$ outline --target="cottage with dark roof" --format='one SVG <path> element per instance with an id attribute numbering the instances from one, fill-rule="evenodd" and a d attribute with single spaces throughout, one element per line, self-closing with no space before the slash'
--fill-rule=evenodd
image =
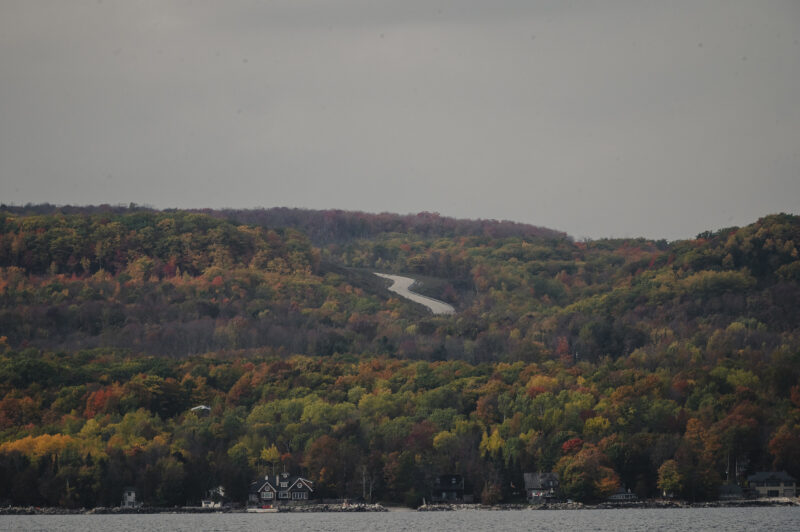
<path id="1" fill-rule="evenodd" d="M 201 501 L 201 507 L 206 508 L 222 508 L 227 500 L 224 487 L 220 485 L 207 491 L 205 497 Z"/>
<path id="2" fill-rule="evenodd" d="M 305 478 L 287 473 L 282 473 L 278 475 L 267 475 L 262 479 L 251 483 L 249 492 L 248 505 L 254 507 L 270 507 L 276 504 L 306 502 L 313 496 L 313 483 Z"/>
<path id="3" fill-rule="evenodd" d="M 462 475 L 439 475 L 432 480 L 430 497 L 432 502 L 464 502 L 464 498 L 465 484 Z"/>
<path id="4" fill-rule="evenodd" d="M 559 479 L 558 474 L 553 472 L 547 473 L 538 472 L 536 473 L 524 473 L 524 479 L 527 499 L 529 503 L 541 503 L 556 500 L 559 486 Z"/>
<path id="5" fill-rule="evenodd" d="M 626 489 L 621 486 L 613 494 L 608 497 L 608 502 L 612 502 L 616 503 L 623 502 L 629 502 L 636 501 L 639 499 L 635 493 L 632 493 L 630 489 Z"/>
<path id="6" fill-rule="evenodd" d="M 785 471 L 778 472 L 757 472 L 756 474 L 748 476 L 748 482 L 750 487 L 758 497 L 795 497 L 796 493 L 796 480 Z"/>

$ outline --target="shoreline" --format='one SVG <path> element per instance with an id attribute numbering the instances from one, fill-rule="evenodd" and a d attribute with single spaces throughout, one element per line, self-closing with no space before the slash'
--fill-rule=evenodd
<path id="1" fill-rule="evenodd" d="M 179 507 L 156 507 L 144 506 L 132 508 L 116 507 L 97 507 L 89 509 L 84 508 L 74 509 L 55 507 L 0 507 L 0 516 L 7 515 L 123 515 L 136 514 L 140 515 L 173 514 L 260 513 L 258 512 L 250 512 L 248 508 L 238 507 L 209 508 L 189 506 Z M 277 507 L 275 513 L 344 513 L 367 512 L 387 512 L 391 510 L 379 503 L 371 504 L 356 503 L 358 504 L 312 504 Z"/>
<path id="2" fill-rule="evenodd" d="M 525 510 L 537 511 L 542 510 L 591 510 L 614 509 L 679 509 L 702 508 L 723 508 L 800 506 L 800 498 L 772 498 L 770 499 L 741 499 L 694 502 L 655 499 L 631 502 L 605 502 L 594 504 L 586 504 L 578 502 L 545 503 L 539 504 L 506 504 L 492 505 L 470 504 L 430 504 L 419 507 L 416 511 L 458 511 L 481 510 L 491 511 L 514 510 L 520 511 Z"/>
<path id="3" fill-rule="evenodd" d="M 683 501 L 650 500 L 634 502 L 586 504 L 576 502 L 568 503 L 548 503 L 536 505 L 524 504 L 504 504 L 492 505 L 470 504 L 428 504 L 415 509 L 406 507 L 384 506 L 380 503 L 343 505 L 331 504 L 313 504 L 278 508 L 278 513 L 324 513 L 410 511 L 425 512 L 448 511 L 510 511 L 571 510 L 636 509 L 677 509 L 710 508 L 775 507 L 800 506 L 800 500 L 796 498 L 775 498 L 773 499 L 749 499 L 701 502 L 692 503 Z M 248 513 L 246 508 L 160 507 L 140 507 L 136 508 L 104 507 L 72 509 L 55 507 L 10 507 L 0 507 L 0 515 L 70 515 L 187 514 Z"/>

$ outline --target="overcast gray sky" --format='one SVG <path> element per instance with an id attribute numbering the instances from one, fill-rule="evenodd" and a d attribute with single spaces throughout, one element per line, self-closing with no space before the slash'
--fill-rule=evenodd
<path id="1" fill-rule="evenodd" d="M 254 207 L 287 206 L 399 212 L 433 211 L 456 217 L 509 219 L 563 230 L 576 237 L 639 236 L 673 239 L 691 237 L 703 230 L 750 223 L 765 214 L 800 210 L 800 1 L 617 1 L 595 2 L 496 0 L 76 1 L 0 0 L 0 203 L 50 202 L 60 204 L 137 203 L 161 207 Z"/>

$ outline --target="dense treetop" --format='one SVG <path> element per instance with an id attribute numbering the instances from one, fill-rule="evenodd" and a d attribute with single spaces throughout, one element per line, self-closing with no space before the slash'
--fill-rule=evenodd
<path id="1" fill-rule="evenodd" d="M 768 216 L 749 226 L 704 233 L 691 240 L 670 242 L 635 239 L 576 242 L 557 232 L 504 222 L 450 220 L 433 215 L 405 216 L 280 209 L 199 213 L 128 208 L 30 206 L 0 209 L 0 476 L 6 479 L 0 497 L 22 504 L 96 505 L 118 503 L 124 485 L 136 485 L 146 502 L 172 505 L 198 500 L 204 490 L 221 483 L 237 498 L 243 497 L 250 478 L 278 466 L 308 475 L 327 496 L 360 496 L 369 488 L 374 498 L 417 504 L 434 474 L 461 473 L 478 499 L 513 499 L 525 471 L 560 471 L 565 497 L 596 501 L 623 485 L 646 497 L 667 489 L 688 498 L 714 498 L 721 483 L 762 469 L 785 469 L 800 479 L 800 218 L 783 214 Z M 457 306 L 454 316 L 435 316 L 389 293 L 371 271 L 395 272 L 421 278 L 423 291 Z M 188 409 L 200 403 L 212 406 L 211 416 L 199 417 Z"/>

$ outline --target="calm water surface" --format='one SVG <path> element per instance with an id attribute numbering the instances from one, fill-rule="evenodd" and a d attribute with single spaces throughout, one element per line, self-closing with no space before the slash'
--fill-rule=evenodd
<path id="1" fill-rule="evenodd" d="M 461 532 L 487 530 L 509 531 L 566 530 L 595 531 L 683 531 L 687 530 L 754 531 L 789 531 L 800 530 L 800 507 L 777 507 L 770 508 L 656 509 L 517 511 L 404 512 L 338 514 L 334 513 L 292 514 L 208 514 L 104 515 L 54 516 L 0 516 L 0 530 L 46 530 L 91 532 L 111 530 L 115 532 L 132 531 L 226 531 L 251 530 L 258 531 L 295 530 L 304 532 L 323 531 L 457 531 Z"/>

